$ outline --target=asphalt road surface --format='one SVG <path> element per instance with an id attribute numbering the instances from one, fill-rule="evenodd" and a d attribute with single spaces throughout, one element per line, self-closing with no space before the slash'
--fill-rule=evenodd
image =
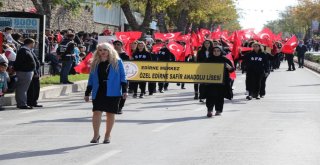
<path id="1" fill-rule="evenodd" d="M 206 105 L 193 99 L 193 84 L 186 84 L 187 89 L 182 90 L 175 84 L 170 84 L 169 91 L 163 94 L 157 93 L 153 96 L 148 96 L 143 99 L 137 99 L 129 98 L 124 109 L 124 115 L 116 115 L 116 123 L 113 130 L 110 144 L 98 144 L 94 145 L 89 143 L 93 135 L 91 124 L 91 103 L 84 103 L 83 98 L 84 93 L 80 92 L 57 98 L 40 101 L 46 108 L 29 110 L 17 110 L 13 107 L 9 107 L 4 111 L 0 111 L 0 165 L 128 165 L 320 165 L 320 75 L 305 69 L 298 69 L 294 72 L 287 72 L 284 63 L 284 67 L 271 73 L 267 81 L 267 95 L 264 99 L 247 101 L 245 97 L 245 76 L 239 73 L 234 86 L 235 98 L 231 101 L 226 101 L 223 115 L 218 117 L 206 118 Z M 105 119 L 100 132 L 104 135 L 105 125 Z"/>

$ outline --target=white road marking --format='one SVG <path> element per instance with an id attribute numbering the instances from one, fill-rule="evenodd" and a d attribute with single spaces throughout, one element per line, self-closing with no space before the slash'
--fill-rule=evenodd
<path id="1" fill-rule="evenodd" d="M 100 163 L 113 156 L 123 151 L 119 150 L 113 150 L 111 151 L 110 151 L 104 154 L 99 157 L 98 157 L 91 161 L 85 164 L 86 165 L 95 165 Z"/>
<path id="2" fill-rule="evenodd" d="M 320 74 L 308 68 L 304 68 L 307 70 L 318 77 L 320 77 Z"/>
<path id="3" fill-rule="evenodd" d="M 21 112 L 21 114 L 25 114 L 32 113 L 37 111 L 39 110 L 26 110 L 28 111 Z"/>
<path id="4" fill-rule="evenodd" d="M 168 123 L 170 124 L 164 124 L 161 126 L 151 131 L 154 132 L 159 132 L 175 124 L 171 123 Z"/>

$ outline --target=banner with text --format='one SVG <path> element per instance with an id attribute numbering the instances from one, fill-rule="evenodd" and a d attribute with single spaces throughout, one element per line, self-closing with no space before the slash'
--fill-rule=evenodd
<path id="1" fill-rule="evenodd" d="M 157 62 L 135 61 L 125 61 L 124 66 L 126 74 L 128 80 L 135 81 L 160 82 L 174 82 L 197 83 L 209 83 L 222 84 L 224 79 L 224 67 L 225 67 L 223 63 L 195 63 L 173 62 Z"/>

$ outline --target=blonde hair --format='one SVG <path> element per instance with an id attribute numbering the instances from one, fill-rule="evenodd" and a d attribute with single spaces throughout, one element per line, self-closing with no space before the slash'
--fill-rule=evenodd
<path id="1" fill-rule="evenodd" d="M 96 51 L 95 51 L 91 60 L 91 66 L 90 68 L 91 72 L 95 70 L 100 62 L 101 62 L 101 59 L 99 55 L 99 49 L 107 49 L 108 53 L 108 59 L 109 63 L 113 68 L 114 70 L 118 71 L 118 60 L 120 59 L 118 54 L 117 52 L 111 44 L 105 42 L 98 45 Z"/>

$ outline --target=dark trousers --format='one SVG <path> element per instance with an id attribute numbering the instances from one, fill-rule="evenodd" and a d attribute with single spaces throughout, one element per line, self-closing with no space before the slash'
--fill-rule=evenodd
<path id="1" fill-rule="evenodd" d="M 267 95 L 266 94 L 266 83 L 267 77 L 265 76 L 264 75 L 261 81 L 260 95 L 261 96 Z"/>
<path id="2" fill-rule="evenodd" d="M 156 83 L 154 82 L 148 82 L 148 88 L 149 94 L 153 94 L 155 92 L 156 88 Z"/>
<path id="3" fill-rule="evenodd" d="M 293 59 L 293 55 L 286 55 L 286 56 L 288 63 L 288 70 L 295 70 L 295 67 Z"/>
<path id="4" fill-rule="evenodd" d="M 167 89 L 169 85 L 169 83 L 158 83 L 159 90 Z"/>
<path id="5" fill-rule="evenodd" d="M 37 105 L 37 101 L 39 97 L 40 89 L 40 82 L 39 77 L 33 77 L 28 89 L 27 94 L 27 105 L 29 106 L 33 106 Z"/>
<path id="6" fill-rule="evenodd" d="M 265 73 L 255 73 L 247 72 L 247 79 L 248 83 L 249 95 L 253 97 L 257 97 L 259 94 L 261 87 L 261 82 L 263 78 L 264 74 Z"/>
<path id="7" fill-rule="evenodd" d="M 68 75 L 72 67 L 73 61 L 63 61 L 62 63 L 62 67 L 60 75 L 60 82 L 62 83 L 66 83 L 70 80 L 68 80 Z"/>
<path id="8" fill-rule="evenodd" d="M 141 91 L 141 94 L 145 94 L 146 92 L 146 82 L 131 82 L 130 85 L 131 83 L 133 88 L 134 94 L 137 94 L 138 89 L 138 85 Z"/>
<path id="9" fill-rule="evenodd" d="M 205 99 L 206 98 L 205 95 L 205 85 L 204 84 L 200 84 L 199 87 L 199 99 Z"/>
<path id="10" fill-rule="evenodd" d="M 210 112 L 212 112 L 214 107 L 215 107 L 215 111 L 217 112 L 221 112 L 219 113 L 223 112 L 224 98 L 223 96 L 210 96 L 206 98 L 206 102 L 207 110 Z"/>
<path id="11" fill-rule="evenodd" d="M 298 56 L 298 61 L 299 67 L 303 67 L 304 65 L 304 56 Z"/>
<path id="12" fill-rule="evenodd" d="M 194 91 L 195 93 L 199 93 L 199 84 L 194 84 Z"/>

